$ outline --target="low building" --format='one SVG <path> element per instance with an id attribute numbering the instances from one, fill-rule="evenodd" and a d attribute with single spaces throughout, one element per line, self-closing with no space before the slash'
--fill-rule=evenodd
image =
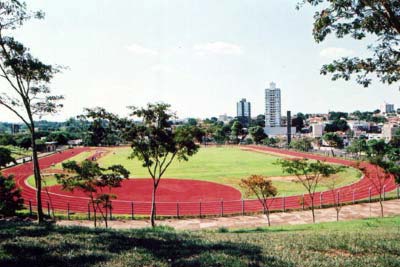
<path id="1" fill-rule="evenodd" d="M 265 134 L 269 136 L 269 137 L 280 136 L 286 136 L 287 134 L 287 127 L 265 127 L 264 130 Z M 294 136 L 296 132 L 296 127 L 291 127 L 291 135 Z"/>
<path id="2" fill-rule="evenodd" d="M 74 140 L 70 140 L 66 143 L 70 146 L 78 146 L 82 145 L 83 142 L 82 139 L 78 139 Z"/>
<path id="3" fill-rule="evenodd" d="M 323 123 L 319 124 L 315 124 L 311 125 L 312 129 L 312 137 L 317 138 L 318 138 L 322 137 L 324 132 L 325 124 L 321 124 Z"/>
<path id="4" fill-rule="evenodd" d="M 385 124 L 382 128 L 382 138 L 384 138 L 387 142 L 391 141 L 396 134 L 399 129 L 400 131 L 400 127 L 399 125 L 389 124 Z"/>
<path id="5" fill-rule="evenodd" d="M 56 151 L 57 147 L 57 142 L 55 141 L 51 141 L 53 142 L 46 142 L 44 143 L 45 147 L 45 151 L 48 152 L 52 152 Z"/>
<path id="6" fill-rule="evenodd" d="M 369 131 L 370 129 L 370 123 L 365 121 L 355 120 L 348 120 L 347 123 L 350 129 L 354 131 Z"/>

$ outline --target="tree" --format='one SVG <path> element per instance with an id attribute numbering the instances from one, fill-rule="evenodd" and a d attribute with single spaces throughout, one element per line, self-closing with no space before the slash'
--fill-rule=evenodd
<path id="1" fill-rule="evenodd" d="M 338 185 L 338 178 L 334 176 L 332 176 L 327 179 L 327 183 L 326 184 L 331 194 L 331 195 L 336 213 L 336 220 L 339 221 L 339 214 L 342 207 L 340 199 L 340 191 L 337 189 Z M 343 168 L 345 168 L 344 165 Z"/>
<path id="2" fill-rule="evenodd" d="M 15 159 L 11 156 L 11 151 L 9 149 L 2 147 L 0 147 L 0 169 L 1 167 L 5 167 L 10 163 L 16 163 Z"/>
<path id="3" fill-rule="evenodd" d="M 301 139 L 292 140 L 291 144 L 290 142 L 290 147 L 296 150 L 307 152 L 312 149 L 312 139 L 308 138 L 299 138 Z"/>
<path id="4" fill-rule="evenodd" d="M 257 116 L 255 122 L 254 120 L 254 125 L 257 126 L 259 126 L 263 128 L 265 127 L 265 116 L 264 114 L 260 114 L 258 115 Z"/>
<path id="5" fill-rule="evenodd" d="M 146 108 L 142 108 L 130 107 L 132 111 L 132 115 L 142 120 L 140 124 L 130 130 L 129 135 L 129 139 L 132 143 L 132 150 L 131 158 L 135 158 L 142 161 L 144 167 L 146 167 L 153 181 L 152 200 L 152 206 L 150 215 L 152 227 L 155 227 L 156 209 L 156 192 L 162 177 L 175 158 L 186 161 L 198 151 L 199 147 L 195 142 L 195 134 L 193 126 L 190 127 L 186 126 L 177 127 L 174 131 L 171 127 L 169 120 L 174 118 L 174 114 L 170 111 L 170 105 L 161 103 L 155 104 L 148 104 Z"/>
<path id="6" fill-rule="evenodd" d="M 263 128 L 259 126 L 255 126 L 250 128 L 249 127 L 249 132 L 253 139 L 256 144 L 260 144 L 264 138 L 268 136 L 265 133 Z"/>
<path id="7" fill-rule="evenodd" d="M 336 166 L 319 161 L 311 162 L 307 159 L 294 159 L 281 159 L 276 162 L 279 164 L 284 172 L 296 176 L 298 182 L 302 184 L 307 191 L 311 202 L 310 208 L 311 207 L 313 222 L 315 222 L 315 211 L 314 213 L 315 205 L 315 194 L 316 190 L 322 179 L 338 173 L 342 171 L 343 166 Z"/>
<path id="8" fill-rule="evenodd" d="M 126 132 L 125 128 L 129 128 L 132 126 L 132 122 L 126 119 L 121 118 L 117 115 L 107 111 L 104 107 L 97 107 L 92 109 L 86 108 L 85 110 L 85 114 L 78 116 L 80 120 L 90 120 L 88 123 L 88 133 L 84 141 L 85 145 L 92 146 L 102 146 L 116 145 L 124 141 L 124 133 Z"/>
<path id="9" fill-rule="evenodd" d="M 0 215 L 5 216 L 11 216 L 15 215 L 16 211 L 23 208 L 23 200 L 21 196 L 21 189 L 17 188 L 13 175 L 8 176 L 4 176 L 0 174 Z"/>
<path id="10" fill-rule="evenodd" d="M 193 118 L 189 118 L 187 124 L 193 126 L 197 126 L 197 120 Z"/>
<path id="11" fill-rule="evenodd" d="M 263 144 L 268 146 L 272 146 L 272 147 L 276 145 L 278 142 L 279 144 L 279 140 L 276 138 L 270 137 L 272 138 L 267 137 L 263 140 Z"/>
<path id="12" fill-rule="evenodd" d="M 333 133 L 325 133 L 322 137 L 323 140 L 331 147 L 332 147 L 331 152 L 332 152 L 332 156 L 335 156 L 333 149 L 334 148 L 343 148 L 344 144 L 343 138 L 338 135 L 339 134 Z"/>
<path id="13" fill-rule="evenodd" d="M 353 139 L 350 144 L 350 145 L 346 147 L 346 151 L 357 155 L 357 157 L 360 157 L 361 153 L 367 151 L 367 143 L 365 139 L 361 138 L 357 139 Z"/>
<path id="14" fill-rule="evenodd" d="M 350 37 L 356 40 L 362 40 L 366 38 L 375 37 L 375 41 L 367 47 L 372 52 L 370 56 L 364 58 L 352 57 L 344 57 L 322 67 L 321 74 L 325 75 L 329 73 L 333 74 L 332 79 L 334 80 L 341 79 L 348 80 L 354 75 L 356 75 L 356 81 L 360 84 L 366 87 L 371 83 L 371 74 L 375 74 L 381 82 L 391 84 L 400 80 L 400 51 L 398 47 L 400 31 L 400 4 L 398 0 L 359 0 L 355 1 L 343 0 L 302 0 L 299 6 L 303 4 L 308 3 L 313 6 L 321 6 L 321 9 L 314 16 L 315 21 L 314 24 L 313 35 L 316 42 L 323 42 L 330 34 L 335 34 L 337 38 Z"/>
<path id="15" fill-rule="evenodd" d="M 377 153 L 373 153 L 368 156 L 368 162 L 371 164 L 370 167 L 360 167 L 360 169 L 364 174 L 366 178 L 370 181 L 370 183 L 378 194 L 378 200 L 380 205 L 381 213 L 381 217 L 384 217 L 384 208 L 383 204 L 385 189 L 385 185 L 394 178 L 398 183 L 400 180 L 400 168 L 398 164 L 392 161 L 386 159 L 384 155 L 381 154 Z"/>
<path id="16" fill-rule="evenodd" d="M 90 203 L 94 213 L 94 226 L 97 227 L 97 213 L 99 212 L 105 223 L 106 227 L 108 227 L 108 221 L 107 210 L 111 208 L 110 200 L 117 198 L 111 192 L 111 188 L 119 187 L 123 179 L 128 178 L 130 173 L 121 165 L 113 165 L 107 168 L 103 168 L 98 165 L 98 163 L 86 160 L 79 164 L 75 161 L 69 161 L 61 164 L 64 170 L 69 172 L 66 174 L 56 174 L 57 181 L 62 185 L 63 190 L 73 191 L 76 190 L 80 190 L 86 194 L 90 199 Z M 102 191 L 108 188 L 108 193 Z"/>
<path id="17" fill-rule="evenodd" d="M 400 158 L 399 152 L 397 147 L 390 146 L 392 145 L 387 143 L 383 140 L 370 140 L 367 144 L 367 160 L 373 166 L 369 167 L 359 167 L 364 172 L 365 176 L 370 182 L 375 190 L 378 194 L 378 198 L 380 205 L 381 211 L 381 215 L 383 218 L 383 197 L 385 186 L 391 179 L 395 179 L 397 183 L 400 182 L 400 166 L 399 162 Z"/>
<path id="18" fill-rule="evenodd" d="M 240 186 L 245 189 L 246 196 L 250 196 L 255 195 L 258 199 L 262 205 L 264 213 L 267 217 L 268 222 L 268 226 L 270 226 L 270 203 L 268 203 L 268 199 L 277 195 L 277 189 L 267 177 L 260 175 L 252 175 L 247 178 L 241 179 Z"/>
<path id="19" fill-rule="evenodd" d="M 239 121 L 235 121 L 232 126 L 231 129 L 231 135 L 233 140 L 236 144 L 240 142 L 239 135 L 240 137 L 243 133 L 243 126 Z"/>
<path id="20" fill-rule="evenodd" d="M 5 0 L 0 2 L 0 76 L 8 83 L 8 90 L 0 94 L 0 105 L 6 108 L 19 118 L 26 126 L 30 134 L 36 188 L 36 192 L 38 216 L 38 221 L 42 222 L 44 218 L 42 209 L 41 190 L 41 179 L 39 162 L 37 154 L 37 147 L 35 143 L 35 124 L 34 117 L 54 113 L 63 105 L 57 104 L 63 97 L 52 95 L 49 84 L 54 75 L 60 71 L 60 67 L 46 64 L 31 55 L 29 49 L 9 35 L 15 29 L 23 25 L 23 23 L 32 18 L 44 18 L 43 12 L 32 12 L 26 9 L 26 3 L 15 0 Z"/>

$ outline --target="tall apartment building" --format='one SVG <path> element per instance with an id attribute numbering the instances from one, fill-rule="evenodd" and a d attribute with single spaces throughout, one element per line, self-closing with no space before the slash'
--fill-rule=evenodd
<path id="1" fill-rule="evenodd" d="M 281 92 L 279 88 L 276 88 L 276 84 L 272 82 L 269 88 L 265 89 L 265 121 L 266 127 L 280 127 L 281 125 Z"/>
<path id="2" fill-rule="evenodd" d="M 250 123 L 251 119 L 251 103 L 249 102 L 244 98 L 237 102 L 237 117 L 240 122 L 245 126 L 246 126 Z"/>
<path id="3" fill-rule="evenodd" d="M 386 114 L 389 113 L 395 113 L 395 111 L 394 104 L 390 104 L 385 102 L 381 107 L 381 112 Z"/>

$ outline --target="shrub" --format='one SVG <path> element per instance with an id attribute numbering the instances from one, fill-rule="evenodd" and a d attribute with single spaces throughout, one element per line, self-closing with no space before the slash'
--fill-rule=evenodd
<path id="1" fill-rule="evenodd" d="M 16 187 L 15 181 L 13 175 L 5 176 L 0 174 L 0 216 L 11 216 L 15 215 L 16 211 L 23 208 L 23 200 L 21 197 L 21 189 Z"/>

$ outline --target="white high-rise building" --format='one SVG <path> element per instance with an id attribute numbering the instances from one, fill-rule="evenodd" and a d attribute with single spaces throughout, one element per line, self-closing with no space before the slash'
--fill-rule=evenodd
<path id="1" fill-rule="evenodd" d="M 276 84 L 272 82 L 271 84 L 270 82 L 270 88 L 265 89 L 265 121 L 266 127 L 280 127 L 281 125 L 281 92 L 279 88 L 276 88 Z"/>

